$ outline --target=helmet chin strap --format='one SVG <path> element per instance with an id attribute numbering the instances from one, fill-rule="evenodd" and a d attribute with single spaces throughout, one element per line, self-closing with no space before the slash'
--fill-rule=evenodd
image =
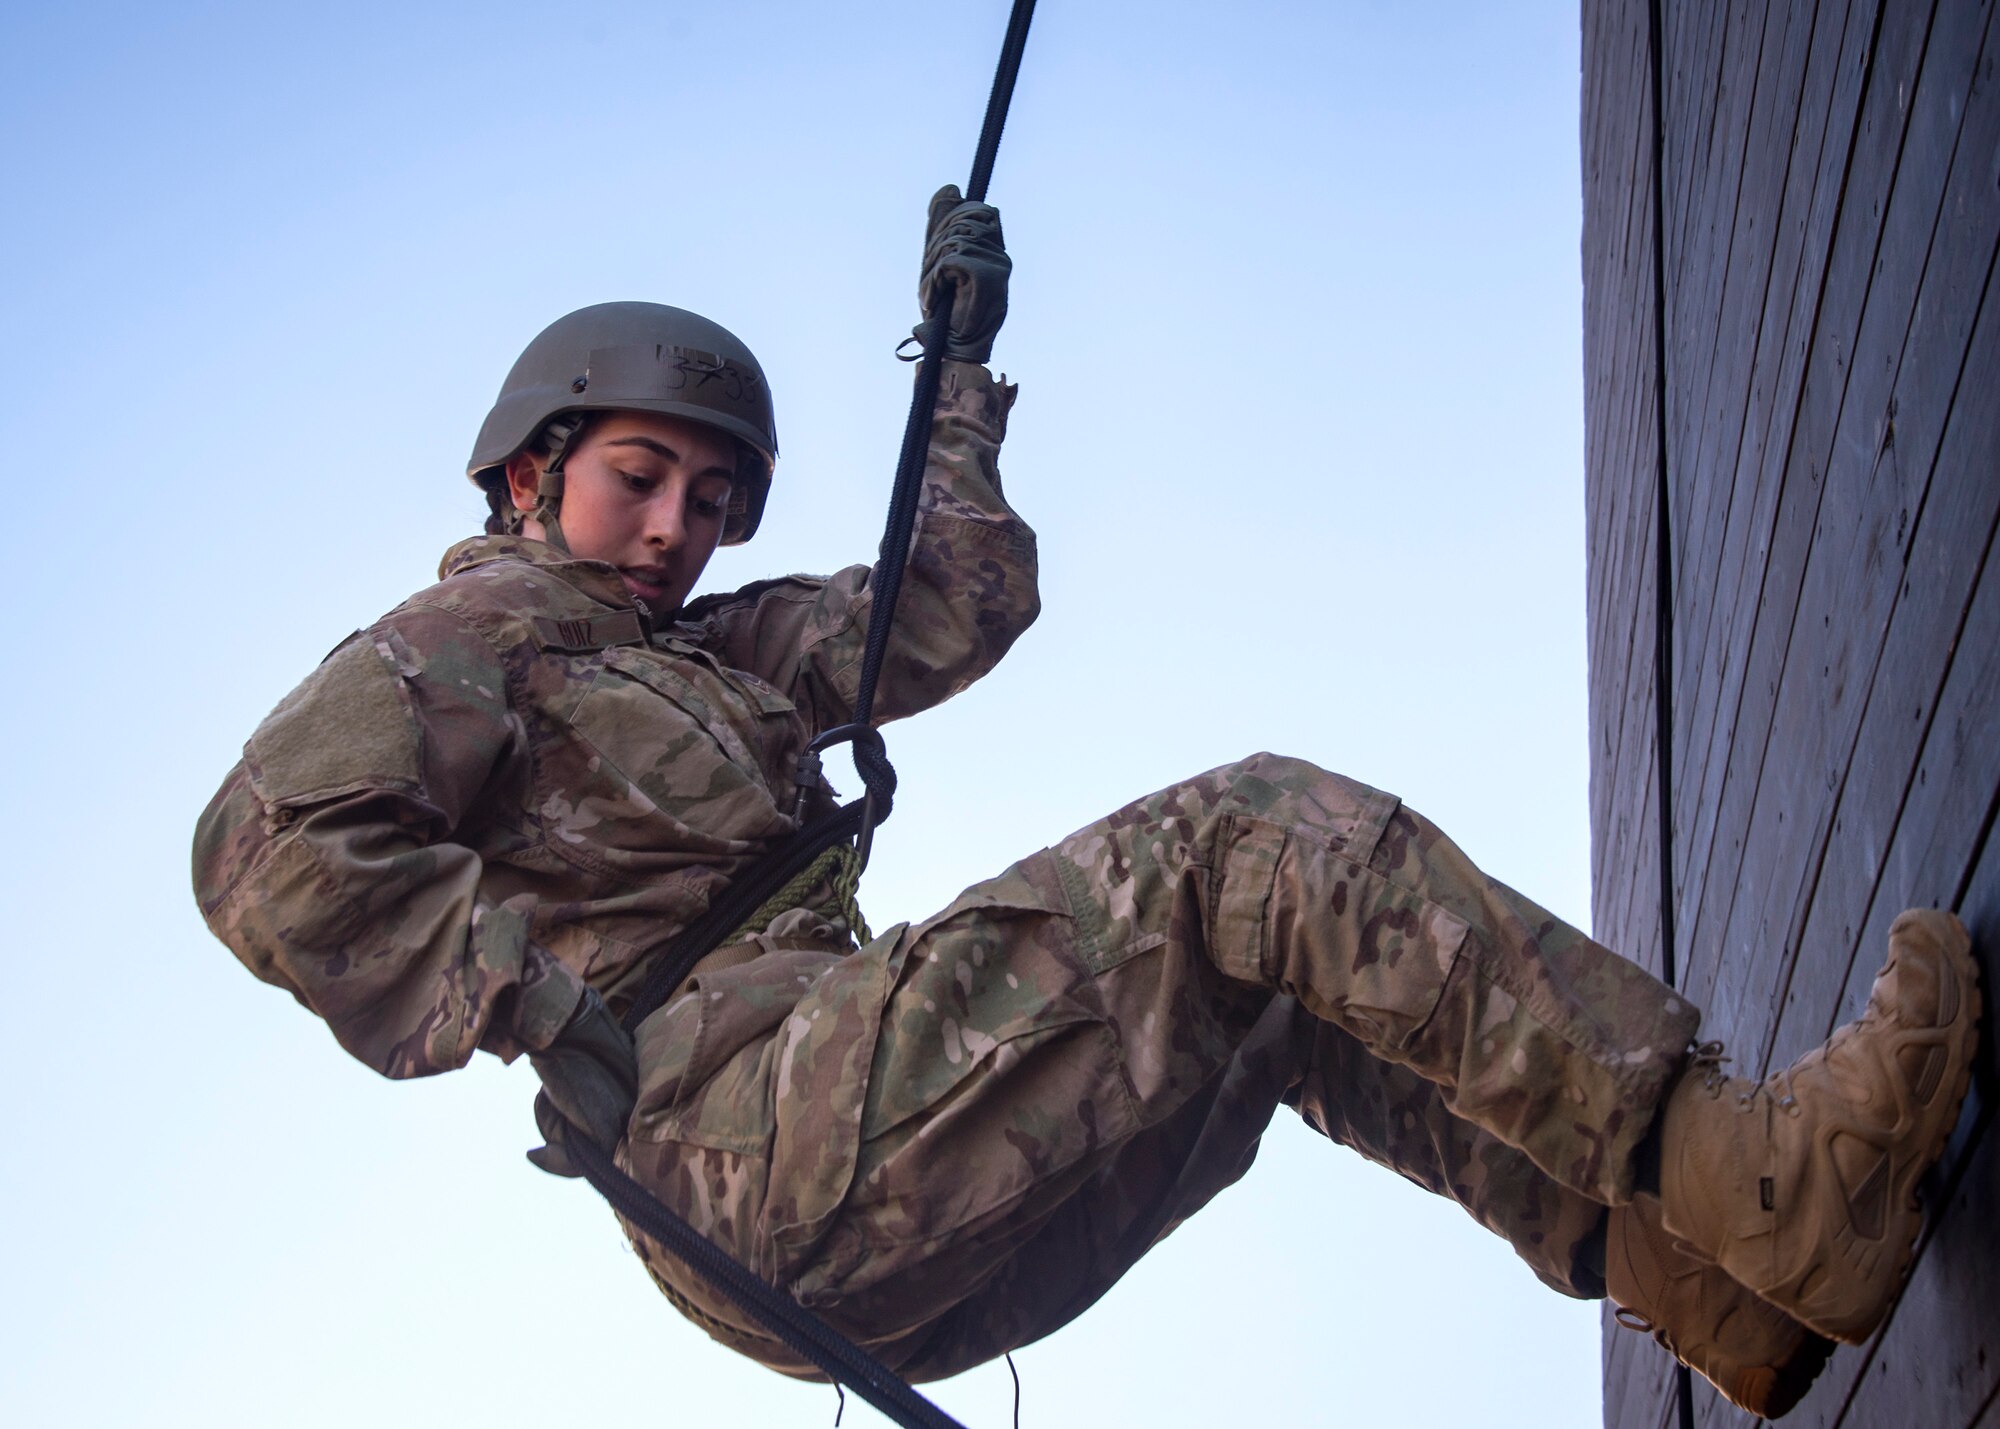
<path id="1" fill-rule="evenodd" d="M 559 522 L 558 513 L 564 485 L 563 453 L 558 451 L 541 473 L 537 489 L 537 504 L 529 515 L 540 524 L 545 542 L 567 555 L 571 553 Z"/>
<path id="2" fill-rule="evenodd" d="M 538 478 L 535 507 L 524 513 L 517 507 L 510 510 L 509 530 L 511 534 L 519 534 L 526 519 L 534 519 L 542 528 L 544 541 L 566 555 L 571 553 L 559 522 L 559 511 L 564 489 L 565 477 L 564 468 L 568 447 L 583 425 L 583 414 L 574 413 L 551 421 L 542 431 L 542 442 L 548 450 L 548 459 Z"/>

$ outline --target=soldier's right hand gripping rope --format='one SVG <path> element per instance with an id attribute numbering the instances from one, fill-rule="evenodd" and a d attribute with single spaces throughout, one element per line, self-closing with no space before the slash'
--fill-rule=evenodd
<path id="1" fill-rule="evenodd" d="M 637 1098 L 637 1070 L 634 1043 L 594 990 L 587 987 L 573 1015 L 549 1045 L 529 1058 L 544 1087 L 535 1100 L 536 1122 L 547 1144 L 526 1153 L 531 1163 L 558 1176 L 578 1177 L 583 1174 L 566 1149 L 566 1138 L 581 1133 L 607 1152 L 614 1151 L 624 1135 Z"/>

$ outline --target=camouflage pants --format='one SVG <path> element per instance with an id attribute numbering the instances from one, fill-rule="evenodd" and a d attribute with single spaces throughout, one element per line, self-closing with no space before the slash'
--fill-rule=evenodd
<path id="1" fill-rule="evenodd" d="M 1592 1293 L 1575 1275 L 1577 1250 L 1631 1187 L 1633 1153 L 1693 1034 L 1699 1014 L 1657 981 L 1480 872 L 1434 827 L 1386 795 L 1301 762 L 1260 755 L 1149 796 L 972 888 L 931 921 L 894 929 L 847 958 L 800 941 L 698 981 L 641 1028 L 642 1100 L 622 1154 L 629 1169 L 724 1248 L 917 1380 L 942 1377 L 1043 1336 L 1083 1311 L 1154 1243 L 1247 1169 L 1271 1113 L 1288 1102 L 1324 1133 L 1463 1205 L 1559 1290 Z M 668 1297 L 719 1339 L 786 1373 L 812 1372 L 642 1237 L 637 1248 Z"/>

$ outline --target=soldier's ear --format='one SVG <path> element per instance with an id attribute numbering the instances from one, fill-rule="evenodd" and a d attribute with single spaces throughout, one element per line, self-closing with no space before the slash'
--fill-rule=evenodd
<path id="1" fill-rule="evenodd" d="M 547 458 L 541 454 L 522 451 L 509 458 L 505 467 L 509 495 L 514 506 L 521 511 L 533 511 L 539 503 L 538 486 Z"/>

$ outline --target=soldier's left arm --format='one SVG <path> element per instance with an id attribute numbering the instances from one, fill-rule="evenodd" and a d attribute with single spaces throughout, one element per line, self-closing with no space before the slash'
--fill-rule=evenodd
<path id="1" fill-rule="evenodd" d="M 944 364 L 914 534 L 875 705 L 876 724 L 939 704 L 992 669 L 1039 612 L 1035 535 L 1003 496 L 997 459 L 1016 390 L 976 363 L 949 361 Z M 702 626 L 704 642 L 729 664 L 756 674 L 786 692 L 818 729 L 851 719 L 869 623 L 876 616 L 871 567 L 854 566 L 821 580 L 793 576 L 694 603 L 688 617 Z"/>

